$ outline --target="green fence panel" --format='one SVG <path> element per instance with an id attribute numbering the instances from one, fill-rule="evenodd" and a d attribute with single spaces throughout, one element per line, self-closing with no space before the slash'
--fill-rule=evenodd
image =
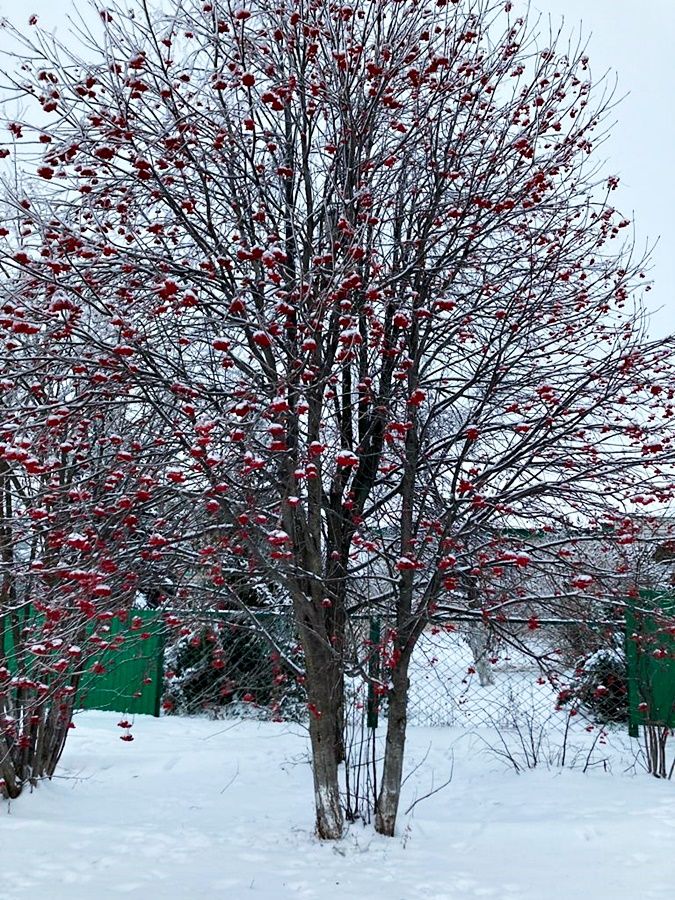
<path id="1" fill-rule="evenodd" d="M 163 676 L 163 658 L 165 627 L 160 615 L 154 610 L 131 610 L 125 622 L 116 617 L 92 620 L 87 627 L 87 638 L 83 648 L 86 652 L 86 667 L 80 679 L 75 704 L 76 709 L 108 710 L 131 714 L 159 715 Z M 0 649 L 11 672 L 16 672 L 18 664 L 9 616 L 0 616 Z M 31 621 L 40 623 L 38 618 L 22 610 L 20 626 L 24 627 Z M 92 654 L 92 636 L 102 641 L 101 650 Z"/>
<path id="2" fill-rule="evenodd" d="M 32 616 L 31 605 L 27 604 L 15 612 L 11 616 L 7 614 L 0 616 L 0 664 L 7 665 L 10 671 L 14 672 L 17 667 L 17 663 L 12 621 L 20 630 L 28 623 Z"/>
<path id="3" fill-rule="evenodd" d="M 630 734 L 637 737 L 639 725 L 651 724 L 675 728 L 675 611 L 675 598 L 666 594 L 650 591 L 640 591 L 640 598 L 628 607 L 626 614 L 626 652 L 628 675 Z"/>
<path id="4" fill-rule="evenodd" d="M 165 627 L 157 612 L 132 610 L 126 623 L 114 618 L 105 623 L 110 631 L 103 632 L 99 625 L 96 632 L 112 645 L 103 649 L 88 662 L 87 671 L 83 676 L 78 690 L 76 706 L 82 709 L 117 711 L 123 713 L 159 716 L 163 673 L 162 669 Z M 124 640 L 116 645 L 115 638 Z"/>

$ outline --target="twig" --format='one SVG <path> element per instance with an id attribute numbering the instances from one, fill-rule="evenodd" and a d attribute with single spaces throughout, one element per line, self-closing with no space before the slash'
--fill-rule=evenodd
<path id="1" fill-rule="evenodd" d="M 450 774 L 447 780 L 436 788 L 433 787 L 433 773 L 432 776 L 432 787 L 430 791 L 423 795 L 415 799 L 405 811 L 405 815 L 408 815 L 415 807 L 418 803 L 438 793 L 450 784 L 453 778 L 454 770 L 454 757 L 451 764 L 451 769 Z"/>

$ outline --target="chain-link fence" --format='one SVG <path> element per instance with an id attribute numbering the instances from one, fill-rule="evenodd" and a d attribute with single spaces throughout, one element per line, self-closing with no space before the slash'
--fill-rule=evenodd
<path id="1" fill-rule="evenodd" d="M 605 748 L 611 743 L 631 751 L 627 733 L 637 737 L 641 725 L 650 771 L 667 778 L 664 745 L 675 724 L 675 609 L 672 598 L 646 595 L 639 602 L 652 604 L 652 613 L 628 608 L 626 621 L 593 622 L 529 619 L 496 622 L 468 614 L 426 626 L 416 645 L 409 668 L 409 724 L 425 727 L 454 727 L 477 735 L 517 766 L 584 759 L 585 766 L 606 762 Z M 308 710 L 303 671 L 303 658 L 291 609 L 273 612 L 260 609 L 251 615 L 243 612 L 208 613 L 203 616 L 145 610 L 132 617 L 123 643 L 110 639 L 114 623 L 98 622 L 97 640 L 112 653 L 82 687 L 78 700 L 87 708 L 115 709 L 123 713 L 159 711 L 160 702 L 165 713 L 257 718 L 278 721 L 307 721 Z M 352 730 L 382 733 L 387 713 L 388 670 L 395 660 L 393 627 L 385 620 L 366 616 L 350 620 L 347 645 L 346 723 Z"/>
<path id="2" fill-rule="evenodd" d="M 564 745 L 574 734 L 603 746 L 609 733 L 627 729 L 628 696 L 623 624 L 617 623 L 543 622 L 513 622 L 496 630 L 479 620 L 469 617 L 427 627 L 417 643 L 410 667 L 409 723 L 421 726 L 452 726 L 468 729 L 489 729 L 526 735 L 530 744 L 546 735 L 549 743 Z M 290 613 L 259 615 L 255 625 L 243 614 L 224 614 L 194 623 L 166 648 L 162 706 L 168 712 L 299 720 L 306 716 L 301 654 Z M 356 624 L 353 655 L 360 657 L 373 679 L 350 678 L 349 685 L 356 709 L 368 710 L 371 727 L 386 715 L 387 660 L 392 633 L 385 623 L 365 618 Z"/>
<path id="3" fill-rule="evenodd" d="M 466 727 L 494 726 L 509 727 L 524 719 L 539 722 L 553 717 L 565 722 L 571 715 L 602 725 L 628 721 L 627 682 L 623 627 L 615 624 L 592 625 L 568 622 L 516 624 L 496 632 L 478 621 L 456 621 L 427 628 L 419 640 L 411 663 L 409 721 L 421 725 L 456 725 Z"/>
<path id="4" fill-rule="evenodd" d="M 409 668 L 408 723 L 423 727 L 452 727 L 476 735 L 518 767 L 583 760 L 585 766 L 607 763 L 610 744 L 635 755 L 627 736 L 642 737 L 649 771 L 668 778 L 675 767 L 666 762 L 665 744 L 675 725 L 675 601 L 667 596 L 643 594 L 640 608 L 628 608 L 626 620 L 597 622 L 527 619 L 496 622 L 468 614 L 428 625 L 418 639 Z M 108 647 L 101 666 L 93 666 L 77 697 L 85 708 L 112 709 L 125 713 L 160 711 L 170 713 L 306 722 L 308 714 L 303 659 L 291 609 L 273 612 L 260 609 L 251 614 L 233 611 L 198 615 L 139 610 L 128 623 L 123 642 L 109 636 L 121 628 L 120 623 L 97 622 L 97 647 Z M 383 618 L 362 616 L 350 620 L 346 645 L 345 722 L 353 734 L 382 735 L 387 713 L 388 672 L 396 657 L 394 629 Z"/>
<path id="5" fill-rule="evenodd" d="M 486 743 L 518 767 L 532 767 L 544 761 L 551 763 L 580 762 L 587 766 L 606 763 L 608 743 L 627 745 L 629 712 L 628 681 L 623 623 L 592 624 L 575 622 L 515 623 L 497 632 L 474 620 L 429 627 L 422 635 L 414 652 L 410 670 L 409 723 L 422 726 L 452 726 L 478 732 Z"/>

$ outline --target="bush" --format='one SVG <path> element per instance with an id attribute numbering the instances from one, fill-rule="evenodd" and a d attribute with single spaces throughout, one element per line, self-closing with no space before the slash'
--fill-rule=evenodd
<path id="1" fill-rule="evenodd" d="M 613 648 L 603 648 L 582 659 L 577 665 L 573 678 L 569 686 L 559 693 L 559 706 L 572 705 L 585 708 L 597 723 L 624 722 L 628 720 L 628 702 L 627 669 L 625 654 L 620 650 Z"/>
<path id="2" fill-rule="evenodd" d="M 254 631 L 244 622 L 229 620 L 199 626 L 169 647 L 165 653 L 163 707 L 166 712 L 184 714 L 208 712 L 214 715 L 229 714 L 264 716 L 270 715 L 274 718 L 298 718 L 299 709 L 304 707 L 303 690 L 290 668 L 284 664 L 281 655 L 272 648 L 264 636 Z M 288 651 L 292 651 L 288 637 L 277 633 L 274 638 Z M 274 621 L 274 631 L 279 632 L 283 623 Z"/>

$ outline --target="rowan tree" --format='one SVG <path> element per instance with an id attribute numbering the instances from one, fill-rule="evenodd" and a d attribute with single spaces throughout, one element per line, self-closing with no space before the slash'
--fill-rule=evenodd
<path id="1" fill-rule="evenodd" d="M 97 380 L 79 357 L 72 358 L 63 342 L 72 324 L 73 310 L 62 296 L 44 297 L 39 317 L 4 298 L 0 327 L 3 343 L 0 443 L 1 548 L 0 651 L 0 792 L 17 797 L 24 785 L 52 776 L 64 746 L 82 678 L 104 672 L 97 654 L 117 648 L 124 638 L 108 636 L 112 616 L 127 617 L 144 567 L 140 509 L 152 476 L 132 463 L 132 448 L 144 430 L 135 426 L 108 379 Z M 115 595 L 115 613 L 110 611 L 110 597 Z M 60 343 L 60 355 L 54 355 L 54 342 Z"/>
<path id="2" fill-rule="evenodd" d="M 26 321 L 44 314 L 45 298 L 62 297 L 78 312 L 67 335 L 51 336 L 54 359 L 68 351 L 89 360 L 81 383 L 121 377 L 133 415 L 161 430 L 162 491 L 177 515 L 165 517 L 158 554 L 181 545 L 214 588 L 225 585 L 228 568 L 281 587 L 290 596 L 304 652 L 318 835 L 329 839 L 343 834 L 339 776 L 345 669 L 365 664 L 349 648 L 350 618 L 366 609 L 387 615 L 386 655 L 387 737 L 375 827 L 393 835 L 403 774 L 408 666 L 417 638 L 440 609 L 466 608 L 467 578 L 498 579 L 510 565 L 528 565 L 525 549 L 505 545 L 504 528 L 525 520 L 531 528 L 554 529 L 563 520 L 598 526 L 636 503 L 670 497 L 661 465 L 669 452 L 671 344 L 646 341 L 639 303 L 643 264 L 631 247 L 629 223 L 611 203 L 619 180 L 599 173 L 591 151 L 602 138 L 612 96 L 592 98 L 587 55 L 554 33 L 539 34 L 515 5 L 505 0 L 304 2 L 183 2 L 154 10 L 145 4 L 101 10 L 101 36 L 85 33 L 79 56 L 36 29 L 25 41 L 23 64 L 12 82 L 28 112 L 8 125 L 22 189 L 8 190 L 4 261 L 8 296 L 20 299 Z M 593 592 L 591 574 L 571 571 L 567 594 L 579 598 Z M 145 438 L 129 451 L 135 466 L 159 453 Z M 192 528 L 209 515 L 208 543 L 196 553 Z M 494 589 L 479 615 L 497 615 L 506 602 Z"/>

